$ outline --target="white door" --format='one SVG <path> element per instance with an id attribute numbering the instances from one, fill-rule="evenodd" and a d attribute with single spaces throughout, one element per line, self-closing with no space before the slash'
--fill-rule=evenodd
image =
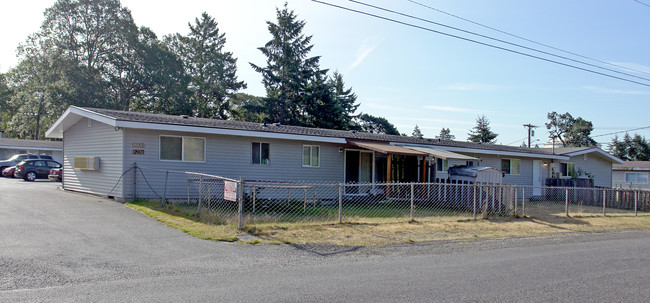
<path id="1" fill-rule="evenodd" d="M 541 195 L 542 177 L 542 161 L 540 160 L 533 160 L 533 169 L 532 178 L 533 178 L 532 182 L 534 187 L 533 190 L 533 195 Z"/>

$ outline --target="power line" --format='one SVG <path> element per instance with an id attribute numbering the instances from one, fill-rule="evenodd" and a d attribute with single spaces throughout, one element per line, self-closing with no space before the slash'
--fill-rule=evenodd
<path id="1" fill-rule="evenodd" d="M 513 53 L 551 63 L 595 74 L 645 86 L 650 87 L 650 84 L 648 84 L 612 75 L 565 63 L 534 55 L 514 50 L 467 38 L 443 32 L 409 23 L 373 14 L 325 2 L 317 0 L 311 0 L 314 2 L 352 12 L 376 18 L 410 27 L 419 29 L 458 39 L 493 48 Z"/>
<path id="2" fill-rule="evenodd" d="M 613 132 L 599 135 L 591 136 L 592 138 L 605 136 L 612 135 L 616 134 L 621 133 L 639 130 L 646 129 L 650 128 L 650 126 L 646 126 L 644 127 L 637 128 L 621 131 Z"/>
<path id="3" fill-rule="evenodd" d="M 524 137 L 524 138 L 514 141 L 510 143 L 504 145 L 508 145 L 508 146 L 522 141 L 526 139 L 528 137 Z"/>
<path id="4" fill-rule="evenodd" d="M 650 5 L 641 1 L 637 0 L 631 0 L 645 6 L 650 7 Z"/>
<path id="5" fill-rule="evenodd" d="M 624 75 L 635 78 L 641 79 L 646 81 L 650 81 L 650 78 L 646 78 L 623 72 L 578 60 L 529 47 L 519 44 L 510 42 L 500 39 L 462 29 L 422 18 L 388 9 L 377 6 L 354 0 L 348 0 L 351 2 L 355 3 L 376 9 L 388 12 L 402 16 L 447 28 L 483 38 L 494 41 L 536 52 L 546 55 L 566 60 L 596 68 Z"/>
<path id="6" fill-rule="evenodd" d="M 599 63 L 608 65 L 627 70 L 645 74 L 650 74 L 649 72 L 628 67 L 619 65 L 609 62 L 597 59 L 566 50 L 543 43 L 539 42 L 514 34 L 505 31 L 464 18 L 447 12 L 418 2 L 413 0 L 406 0 L 412 3 L 441 13 L 482 27 L 510 36 L 532 43 L 553 49 L 558 51 L 576 56 L 582 58 L 594 61 Z M 647 4 L 641 3 L 647 6 Z M 642 2 L 636 1 L 640 3 Z"/>

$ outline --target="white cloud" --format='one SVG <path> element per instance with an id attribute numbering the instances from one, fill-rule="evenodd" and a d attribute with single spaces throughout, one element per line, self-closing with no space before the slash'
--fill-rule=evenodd
<path id="1" fill-rule="evenodd" d="M 456 84 L 452 84 L 442 87 L 442 89 L 460 91 L 468 91 L 487 90 L 500 88 L 500 86 L 492 85 L 481 83 L 458 83 Z"/>
<path id="2" fill-rule="evenodd" d="M 598 87 L 590 86 L 585 86 L 584 88 L 591 91 L 599 93 L 613 94 L 632 95 L 650 95 L 650 91 L 634 90 L 613 89 L 607 88 Z"/>
<path id="3" fill-rule="evenodd" d="M 355 61 L 351 64 L 350 69 L 352 69 L 361 64 L 369 54 L 373 52 L 379 45 L 383 39 L 376 36 L 374 36 L 365 39 L 359 47 L 357 51 L 356 57 Z"/>
<path id="4" fill-rule="evenodd" d="M 424 106 L 424 108 L 437 111 L 453 112 L 462 113 L 482 113 L 487 111 L 485 111 L 476 109 L 457 107 L 447 106 L 427 105 L 428 106 Z"/>

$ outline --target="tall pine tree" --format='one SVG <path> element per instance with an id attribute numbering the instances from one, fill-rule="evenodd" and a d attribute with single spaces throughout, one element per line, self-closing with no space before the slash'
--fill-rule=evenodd
<path id="1" fill-rule="evenodd" d="M 321 70 L 319 66 L 320 56 L 308 57 L 313 46 L 311 42 L 312 36 L 306 36 L 302 33 L 306 21 L 299 20 L 292 10 L 289 10 L 286 3 L 283 9 L 276 9 L 277 24 L 267 20 L 267 27 L 273 38 L 262 47 L 258 48 L 267 58 L 265 67 L 250 63 L 254 70 L 262 74 L 263 80 L 267 95 L 264 99 L 266 118 L 267 122 L 279 122 L 283 124 L 309 126 L 314 124 L 315 118 L 309 115 L 309 108 L 321 101 L 317 99 L 328 95 L 329 90 L 324 79 L 328 70 Z"/>
<path id="2" fill-rule="evenodd" d="M 242 81 L 238 81 L 236 73 L 237 72 L 236 59 L 232 53 L 224 50 L 226 39 L 224 33 L 220 33 L 217 22 L 204 11 L 200 18 L 196 18 L 194 24 L 188 24 L 190 31 L 187 36 L 177 34 L 168 38 L 167 42 L 171 49 L 179 55 L 183 63 L 186 74 L 191 78 L 189 88 L 191 92 L 190 102 L 194 107 L 194 115 L 200 117 L 228 119 L 229 115 L 229 103 L 228 99 L 241 89 L 246 88 L 246 84 Z"/>
<path id="3" fill-rule="evenodd" d="M 475 142 L 493 144 L 498 135 L 490 130 L 489 121 L 484 115 L 477 118 L 476 122 L 476 126 L 471 130 L 469 134 L 468 141 Z"/>

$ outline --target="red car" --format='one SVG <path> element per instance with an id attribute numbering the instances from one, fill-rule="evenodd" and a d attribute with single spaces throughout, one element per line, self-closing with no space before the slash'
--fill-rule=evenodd
<path id="1" fill-rule="evenodd" d="M 14 174 L 16 167 L 17 166 L 11 166 L 6 168 L 1 172 L 3 177 L 7 177 L 14 178 Z"/>

